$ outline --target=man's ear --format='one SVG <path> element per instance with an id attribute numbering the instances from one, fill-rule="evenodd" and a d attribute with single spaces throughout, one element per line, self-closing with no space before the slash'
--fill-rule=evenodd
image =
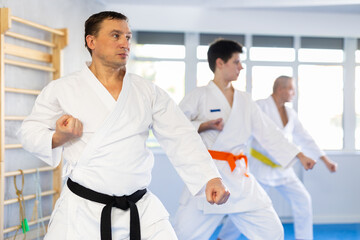
<path id="1" fill-rule="evenodd" d="M 217 68 L 221 69 L 224 64 L 224 62 L 221 58 L 217 58 L 215 64 L 216 62 L 216 68 Z"/>
<path id="2" fill-rule="evenodd" d="M 90 48 L 92 51 L 95 47 L 95 41 L 96 43 L 95 37 L 91 35 L 87 35 L 86 37 L 86 41 L 88 48 Z"/>

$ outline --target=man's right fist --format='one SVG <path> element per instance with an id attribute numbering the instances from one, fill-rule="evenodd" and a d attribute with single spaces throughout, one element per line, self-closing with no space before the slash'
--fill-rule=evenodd
<path id="1" fill-rule="evenodd" d="M 299 159 L 305 170 L 308 170 L 313 168 L 316 163 L 316 161 L 306 156 L 301 152 L 296 156 L 299 158 Z"/>
<path id="2" fill-rule="evenodd" d="M 228 199 L 230 195 L 230 193 L 226 186 L 225 186 L 220 178 L 216 178 L 209 180 L 206 186 L 205 192 L 207 200 L 210 204 L 214 204 L 214 203 L 218 205 L 224 204 Z"/>
<path id="3" fill-rule="evenodd" d="M 80 120 L 71 116 L 72 115 L 62 115 L 56 122 L 56 129 L 52 139 L 52 148 L 55 148 L 62 145 L 67 142 L 73 139 L 81 137 L 83 132 L 83 126 Z"/>

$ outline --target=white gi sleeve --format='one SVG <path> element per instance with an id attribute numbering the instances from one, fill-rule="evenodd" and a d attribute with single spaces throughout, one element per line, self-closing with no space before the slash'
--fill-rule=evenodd
<path id="1" fill-rule="evenodd" d="M 17 134 L 22 144 L 23 148 L 51 166 L 56 167 L 60 163 L 61 159 L 62 147 L 52 149 L 52 137 L 55 132 L 56 123 L 57 119 L 61 117 L 63 113 L 57 101 L 56 94 L 56 81 L 53 81 L 45 87 L 37 98 L 31 114 L 24 120 L 20 129 Z"/>
<path id="2" fill-rule="evenodd" d="M 190 120 L 194 127 L 197 132 L 200 126 L 205 120 L 201 119 L 199 119 L 199 112 L 203 109 L 207 109 L 200 103 L 204 102 L 200 99 L 206 95 L 200 92 L 203 91 L 203 88 L 197 88 L 185 96 L 181 102 L 179 104 L 180 109 L 182 110 L 186 117 Z"/>
<path id="3" fill-rule="evenodd" d="M 324 151 L 321 150 L 318 146 L 315 141 L 308 132 L 303 126 L 299 120 L 299 119 L 296 112 L 292 109 L 292 113 L 294 117 L 294 128 L 292 136 L 293 136 L 293 140 L 296 145 L 300 146 L 305 155 L 307 155 L 315 159 L 320 158 L 320 157 L 325 155 Z"/>
<path id="4" fill-rule="evenodd" d="M 167 93 L 158 87 L 155 86 L 155 95 L 153 105 L 153 124 L 152 128 L 155 136 L 166 153 L 168 157 L 178 173 L 185 183 L 192 194 L 195 195 L 206 185 L 209 180 L 220 177 L 220 175 L 211 157 L 197 132 L 174 101 L 169 97 Z"/>
<path id="5" fill-rule="evenodd" d="M 288 141 L 283 135 L 279 128 L 273 122 L 260 108 L 255 102 L 251 101 L 250 100 L 251 110 L 252 133 L 255 138 L 261 145 L 276 161 L 279 164 L 285 168 L 290 167 L 294 164 L 296 160 L 296 156 L 300 151 L 296 146 Z"/>

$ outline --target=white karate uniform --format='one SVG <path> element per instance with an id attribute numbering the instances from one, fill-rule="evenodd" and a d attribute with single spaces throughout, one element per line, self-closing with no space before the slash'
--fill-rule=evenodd
<path id="1" fill-rule="evenodd" d="M 276 188 L 291 204 L 294 219 L 295 235 L 295 239 L 313 239 L 313 233 L 312 224 L 313 226 L 311 197 L 301 181 L 298 178 L 292 168 L 272 167 L 267 165 L 253 157 L 249 158 L 250 171 L 267 192 L 272 187 Z M 298 118 L 297 114 L 292 108 L 285 106 L 288 119 L 288 124 L 284 127 L 281 118 L 275 102 L 272 96 L 266 99 L 258 100 L 257 103 L 266 115 L 270 117 L 273 121 L 282 131 L 285 137 L 299 146 L 301 146 L 303 152 L 307 155 L 315 159 L 325 154 L 317 145 L 313 139 L 303 127 Z M 235 239 L 239 234 L 234 225 L 227 221 L 220 233 L 221 240 L 230 239 Z M 274 162 L 277 162 L 277 158 L 271 154 L 255 139 L 252 140 L 252 148 L 266 156 Z M 285 148 L 280 150 L 284 152 L 289 150 Z"/>
<path id="2" fill-rule="evenodd" d="M 197 194 L 211 178 L 221 177 L 196 131 L 178 107 L 164 91 L 147 80 L 129 73 L 125 75 L 121 92 L 117 102 L 86 66 L 80 71 L 52 82 L 45 87 L 37 99 L 31 115 L 25 119 L 19 133 L 24 148 L 34 154 L 39 158 L 54 167 L 59 164 L 62 152 L 66 162 L 63 177 L 68 177 L 83 186 L 104 194 L 120 196 L 129 195 L 140 189 L 147 188 L 150 182 L 154 160 L 152 152 L 146 147 L 149 129 L 152 129 L 159 142 L 182 179 L 193 194 Z M 65 186 L 52 214 L 46 239 L 69 239 L 73 240 L 100 239 L 100 217 L 104 204 L 89 201 L 74 194 Z M 177 239 L 168 221 L 168 213 L 157 197 L 148 191 L 137 203 L 143 239 Z M 83 135 L 79 138 L 68 142 L 62 146 L 52 149 L 52 137 L 55 131 L 56 120 L 66 113 L 83 122 Z M 129 239 L 130 212 L 112 208 L 112 239 Z"/>
<path id="3" fill-rule="evenodd" d="M 295 162 L 295 157 L 299 152 L 298 148 L 288 142 L 274 124 L 259 108 L 247 93 L 235 90 L 232 108 L 224 95 L 214 82 L 210 81 L 207 86 L 196 88 L 181 101 L 180 107 L 192 122 L 196 129 L 205 121 L 216 119 L 221 117 L 224 121 L 224 127 L 222 131 L 210 130 L 199 133 L 208 149 L 217 151 L 230 152 L 236 155 L 246 151 L 248 141 L 253 136 L 266 147 L 268 151 L 277 156 L 278 163 L 288 168 Z M 270 216 L 264 212 L 273 212 L 271 201 L 265 192 L 250 173 L 248 178 L 244 174 L 246 170 L 244 160 L 236 160 L 236 167 L 232 173 L 226 161 L 213 160 L 215 163 L 231 193 L 228 203 L 219 206 L 208 204 L 203 196 L 192 197 L 188 189 L 184 190 L 175 219 L 174 227 L 179 239 L 208 239 L 224 215 L 228 214 L 232 219 L 247 219 L 241 223 L 237 222 L 238 228 L 246 228 L 247 237 L 251 239 L 283 239 L 283 228 L 275 212 Z M 246 214 L 250 214 L 258 211 L 258 216 L 246 218 Z M 260 217 L 263 210 L 264 218 Z M 285 148 L 290 151 L 280 151 Z M 270 231 L 265 231 L 266 227 Z"/>

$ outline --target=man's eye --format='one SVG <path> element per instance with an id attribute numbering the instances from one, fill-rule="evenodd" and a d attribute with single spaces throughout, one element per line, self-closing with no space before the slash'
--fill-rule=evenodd
<path id="1" fill-rule="evenodd" d="M 114 39 L 115 38 L 119 38 L 119 34 L 113 34 Z"/>

